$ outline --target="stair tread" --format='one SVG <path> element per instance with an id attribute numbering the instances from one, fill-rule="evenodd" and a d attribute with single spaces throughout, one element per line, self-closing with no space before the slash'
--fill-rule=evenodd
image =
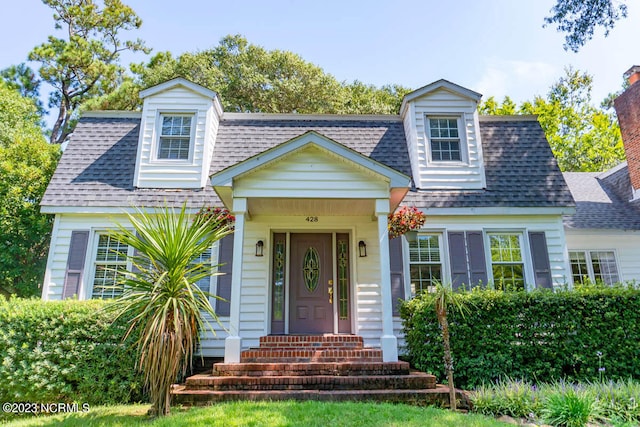
<path id="1" fill-rule="evenodd" d="M 403 377 L 407 378 L 416 377 L 427 377 L 429 378 L 434 377 L 433 375 L 421 372 L 414 371 L 410 373 L 402 375 L 396 375 L 392 374 L 386 375 L 370 375 L 358 376 L 358 378 L 394 378 Z M 244 376 L 240 375 L 231 377 L 223 377 L 215 375 L 209 374 L 196 374 L 187 378 L 197 380 L 211 378 L 227 378 L 250 379 L 255 379 L 255 376 Z M 340 376 L 322 374 L 310 375 L 301 376 L 295 375 L 281 376 L 287 378 L 312 378 L 316 377 L 321 378 L 351 378 L 348 376 Z"/>
<path id="2" fill-rule="evenodd" d="M 279 368 L 289 367 L 298 368 L 319 368 L 342 367 L 350 367 L 354 368 L 369 367 L 377 368 L 382 367 L 396 367 L 409 368 L 409 362 L 359 362 L 355 361 L 353 362 L 307 362 L 293 363 L 271 362 L 264 363 L 260 362 L 223 363 L 215 363 L 213 368 L 218 367 L 224 368 L 229 367 L 240 367 L 256 369 L 263 368 L 267 365 L 276 369 Z"/>
<path id="3" fill-rule="evenodd" d="M 350 390 L 315 390 L 311 389 L 299 390 L 227 390 L 222 391 L 203 389 L 192 390 L 182 387 L 175 387 L 171 392 L 172 394 L 195 395 L 244 395 L 248 394 L 263 395 L 311 394 L 339 394 L 337 395 L 362 394 L 435 394 L 440 393 L 444 390 L 449 391 L 448 387 L 442 386 L 443 387 L 419 389 L 378 389 L 364 390 L 360 389 Z"/>

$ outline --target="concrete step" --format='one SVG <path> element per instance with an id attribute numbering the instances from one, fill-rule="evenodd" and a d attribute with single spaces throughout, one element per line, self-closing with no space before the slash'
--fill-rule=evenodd
<path id="1" fill-rule="evenodd" d="M 441 386 L 429 389 L 399 390 L 281 390 L 259 391 L 224 391 L 202 390 L 188 390 L 183 386 L 173 386 L 172 393 L 173 404 L 178 404 L 198 406 L 205 406 L 213 403 L 242 400 L 257 401 L 295 400 L 300 401 L 310 400 L 323 401 L 368 401 L 402 403 L 418 405 L 430 405 L 449 406 L 449 391 L 447 387 Z M 468 396 L 458 389 L 456 394 L 459 409 L 470 409 L 471 405 Z"/>
<path id="2" fill-rule="evenodd" d="M 220 363 L 214 364 L 212 375 L 217 376 L 299 376 L 320 375 L 343 376 L 380 375 L 407 375 L 411 372 L 408 362 L 398 362 L 334 362 L 312 363 L 235 363 L 230 364 Z"/>
<path id="3" fill-rule="evenodd" d="M 299 376 L 273 376 L 269 377 L 249 376 L 229 376 L 197 375 L 187 378 L 185 386 L 187 390 L 237 391 L 243 390 L 377 390 L 390 389 L 394 390 L 407 389 L 431 389 L 436 387 L 436 381 L 435 376 L 419 372 L 413 372 L 409 375 L 375 375 L 345 376 L 323 375 Z"/>
<path id="4" fill-rule="evenodd" d="M 333 348 L 315 349 L 302 348 L 293 350 L 271 349 L 261 349 L 248 350 L 241 352 L 241 363 L 274 363 L 278 362 L 282 363 L 331 362 L 382 362 L 382 351 L 378 349 L 337 349 Z"/>

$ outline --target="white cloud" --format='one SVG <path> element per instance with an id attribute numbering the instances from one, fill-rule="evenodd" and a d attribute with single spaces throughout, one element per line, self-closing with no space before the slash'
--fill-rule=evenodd
<path id="1" fill-rule="evenodd" d="M 548 92 L 549 88 L 562 72 L 554 65 L 543 62 L 495 59 L 485 60 L 484 69 L 478 81 L 474 86 L 475 90 L 483 94 L 484 99 L 493 96 L 498 100 L 502 100 L 505 96 L 509 96 L 517 103 L 527 100 L 531 100 L 536 95 L 544 95 Z"/>

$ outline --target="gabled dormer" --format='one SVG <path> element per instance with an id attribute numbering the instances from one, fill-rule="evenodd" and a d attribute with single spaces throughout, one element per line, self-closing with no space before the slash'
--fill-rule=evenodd
<path id="1" fill-rule="evenodd" d="M 208 185 L 208 174 L 215 142 L 219 121 L 222 114 L 222 107 L 215 92 L 181 78 L 177 78 L 139 92 L 143 103 L 134 182 L 134 186 L 140 188 L 202 188 Z"/>
<path id="2" fill-rule="evenodd" d="M 461 190 L 482 189 L 486 186 L 477 108 L 481 95 L 475 92 L 445 80 L 439 80 L 405 95 L 400 112 L 403 121 L 412 167 L 413 179 L 417 189 L 457 189 Z"/>

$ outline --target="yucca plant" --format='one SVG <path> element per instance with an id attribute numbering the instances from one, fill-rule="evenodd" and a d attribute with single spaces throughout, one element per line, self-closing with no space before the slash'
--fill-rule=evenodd
<path id="1" fill-rule="evenodd" d="M 157 416 L 167 415 L 170 411 L 170 391 L 179 374 L 185 375 L 192 362 L 194 352 L 197 347 L 201 330 L 211 326 L 205 316 L 209 315 L 216 321 L 219 321 L 209 301 L 210 294 L 201 290 L 197 285 L 198 281 L 212 275 L 215 268 L 209 260 L 196 262 L 217 240 L 232 232 L 231 226 L 226 216 L 196 216 L 194 220 L 186 213 L 186 204 L 179 212 L 167 207 L 154 214 L 138 209 L 127 217 L 132 227 L 118 225 L 114 237 L 133 248 L 135 254 L 129 257 L 134 269 L 123 279 L 124 291 L 114 305 L 118 317 L 126 314 L 133 318 L 129 331 L 140 330 L 140 337 L 136 344 L 139 358 L 138 368 L 142 371 L 152 404 L 151 413 Z"/>

